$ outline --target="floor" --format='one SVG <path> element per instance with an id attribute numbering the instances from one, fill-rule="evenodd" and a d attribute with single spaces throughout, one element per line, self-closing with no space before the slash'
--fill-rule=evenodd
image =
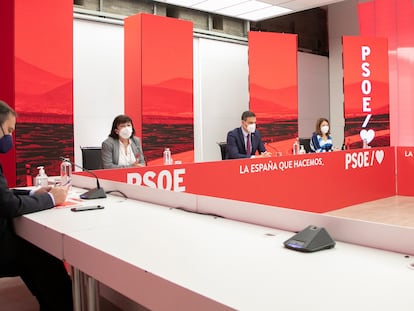
<path id="1" fill-rule="evenodd" d="M 377 200 L 351 206 L 326 213 L 326 214 L 349 218 L 358 219 L 375 222 L 410 227 L 414 227 L 414 197 L 402 196 L 394 196 Z"/>
<path id="2" fill-rule="evenodd" d="M 0 278 L 0 311 L 39 311 L 39 306 L 36 300 L 19 277 L 15 277 L 11 278 Z M 101 298 L 99 302 L 100 307 L 100 311 L 123 311 L 116 307 L 109 302 L 105 299 Z"/>
<path id="3" fill-rule="evenodd" d="M 0 302 L 1 310 L 10 311 L 38 311 L 39 308 L 36 299 L 34 298 L 21 280 L 22 279 L 15 277 L 17 278 L 0 278 Z"/>
<path id="4" fill-rule="evenodd" d="M 410 227 L 414 227 L 414 197 L 396 196 L 386 198 L 377 200 L 351 206 L 327 213 L 326 214 L 363 220 Z M 22 282 L 20 278 L 0 278 L 0 309 L 7 311 L 38 311 L 38 304 L 34 298 Z M 100 299 L 100 311 L 119 311 L 121 310 L 104 299 Z"/>

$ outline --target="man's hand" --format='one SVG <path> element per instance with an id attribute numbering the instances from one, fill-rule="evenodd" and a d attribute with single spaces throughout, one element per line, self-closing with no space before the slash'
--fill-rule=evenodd
<path id="1" fill-rule="evenodd" d="M 267 157 L 271 157 L 272 155 L 273 154 L 267 151 L 266 151 L 262 153 L 257 157 L 263 157 L 261 158 Z"/>
<path id="2" fill-rule="evenodd" d="M 49 193 L 53 196 L 55 203 L 55 205 L 59 205 L 63 203 L 66 200 L 68 192 L 68 187 L 60 186 L 56 186 L 54 187 L 50 187 Z"/>
<path id="3" fill-rule="evenodd" d="M 35 192 L 34 190 L 34 194 L 38 194 L 45 193 L 50 191 L 52 187 L 50 186 L 45 186 L 47 187 L 42 187 L 38 189 Z"/>

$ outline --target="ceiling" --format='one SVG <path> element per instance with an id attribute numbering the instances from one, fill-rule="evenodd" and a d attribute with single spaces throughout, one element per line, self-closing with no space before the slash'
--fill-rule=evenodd
<path id="1" fill-rule="evenodd" d="M 326 5 L 343 1 L 345 0 L 156 0 L 154 1 L 169 4 L 189 8 L 200 11 L 204 11 L 220 15 L 228 16 L 251 21 L 259 21 L 275 17 Z"/>

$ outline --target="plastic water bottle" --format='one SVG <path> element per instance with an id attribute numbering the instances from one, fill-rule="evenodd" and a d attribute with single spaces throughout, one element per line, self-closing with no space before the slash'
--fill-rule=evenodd
<path id="1" fill-rule="evenodd" d="M 48 186 L 48 177 L 45 172 L 44 167 L 45 166 L 40 166 L 36 168 L 39 170 L 38 174 L 35 179 L 35 186 L 38 187 L 44 187 Z"/>
<path id="2" fill-rule="evenodd" d="M 300 145 L 299 154 L 306 154 L 306 150 L 304 149 L 304 145 Z"/>
<path id="3" fill-rule="evenodd" d="M 367 139 L 363 139 L 363 147 L 364 149 L 369 148 L 368 144 Z"/>
<path id="4" fill-rule="evenodd" d="M 60 181 L 62 186 L 64 186 L 71 185 L 72 177 L 72 165 L 70 162 L 69 158 L 65 158 L 61 163 L 60 168 Z"/>
<path id="5" fill-rule="evenodd" d="M 163 159 L 164 165 L 168 165 L 172 164 L 172 161 L 171 152 L 169 148 L 165 148 L 164 152 L 163 153 Z"/>
<path id="6" fill-rule="evenodd" d="M 294 143 L 293 146 L 293 154 L 295 155 L 299 154 L 299 139 L 297 138 Z"/>

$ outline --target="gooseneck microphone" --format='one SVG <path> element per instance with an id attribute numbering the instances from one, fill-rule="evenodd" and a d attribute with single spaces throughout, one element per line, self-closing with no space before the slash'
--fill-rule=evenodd
<path id="1" fill-rule="evenodd" d="M 65 161 L 70 163 L 74 166 L 77 167 L 90 174 L 94 177 L 96 178 L 97 187 L 90 190 L 80 195 L 81 200 L 82 199 L 92 199 L 105 198 L 107 197 L 105 192 L 103 188 L 100 187 L 99 180 L 97 175 L 91 171 L 83 167 L 78 165 L 75 163 L 70 161 L 66 158 L 64 157 L 60 157 L 60 160 Z"/>

